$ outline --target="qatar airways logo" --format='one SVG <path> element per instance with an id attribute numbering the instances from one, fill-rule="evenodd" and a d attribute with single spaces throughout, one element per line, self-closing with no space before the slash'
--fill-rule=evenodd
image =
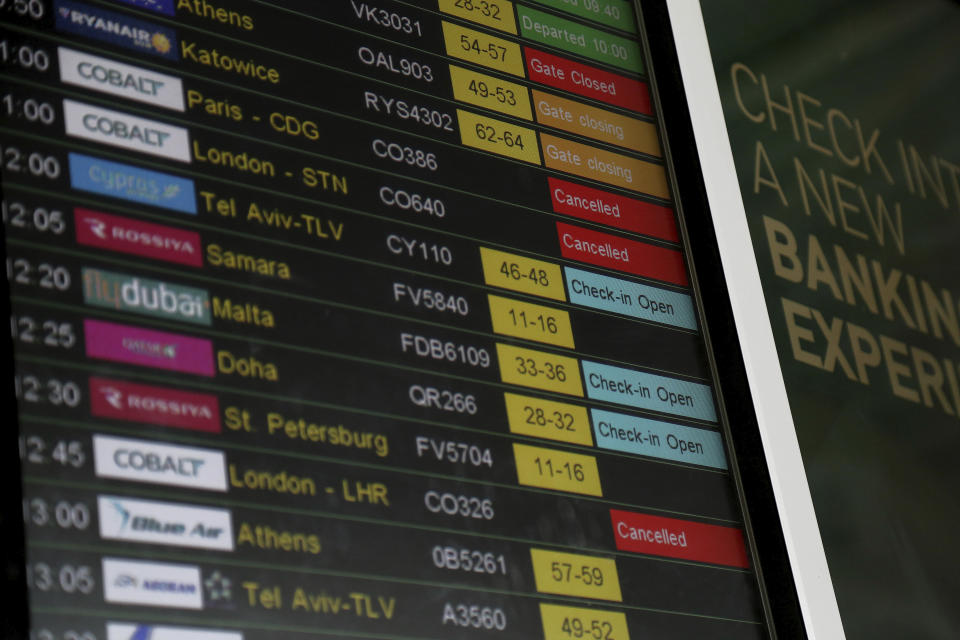
<path id="1" fill-rule="evenodd" d="M 167 226 L 154 224 L 86 209 L 78 208 L 74 210 L 77 243 L 86 245 L 196 267 L 202 266 L 201 239 L 199 234 Z"/>
<path id="2" fill-rule="evenodd" d="M 91 377 L 89 381 L 91 404 L 91 412 L 94 416 L 216 433 L 220 433 L 219 408 L 217 396 L 96 377 Z"/>

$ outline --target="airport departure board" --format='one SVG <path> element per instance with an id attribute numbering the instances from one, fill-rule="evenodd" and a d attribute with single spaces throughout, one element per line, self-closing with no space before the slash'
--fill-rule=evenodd
<path id="1" fill-rule="evenodd" d="M 31 635 L 32 640 L 263 640 L 274 638 L 636 640 L 656 638 L 761 638 L 768 634 L 759 581 L 723 435 L 724 425 L 684 240 L 665 154 L 636 9 L 624 0 L 2 0 L 0 153 Z"/>

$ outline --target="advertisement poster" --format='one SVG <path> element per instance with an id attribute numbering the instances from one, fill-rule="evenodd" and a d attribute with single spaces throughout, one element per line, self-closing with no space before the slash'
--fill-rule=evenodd
<path id="1" fill-rule="evenodd" d="M 743 198 L 803 459 L 847 638 L 956 638 L 960 625 L 957 531 L 960 524 L 960 275 L 960 64 L 957 57 L 960 5 L 942 0 L 911 2 L 816 1 L 789 4 L 728 0 L 701 4 Z"/>

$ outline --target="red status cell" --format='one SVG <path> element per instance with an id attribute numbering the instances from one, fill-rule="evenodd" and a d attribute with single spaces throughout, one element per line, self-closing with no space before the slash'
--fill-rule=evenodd
<path id="1" fill-rule="evenodd" d="M 646 83 L 530 48 L 524 47 L 528 76 L 531 81 L 535 82 L 652 116 L 652 110 L 649 90 Z"/>
<path id="2" fill-rule="evenodd" d="M 551 177 L 548 180 L 554 212 L 674 242 L 680 241 L 672 208 L 642 201 Z"/>
<path id="3" fill-rule="evenodd" d="M 610 510 L 615 542 L 619 550 L 743 568 L 749 567 L 743 533 L 741 529 L 617 510 Z"/>
<path id="4" fill-rule="evenodd" d="M 689 285 L 681 251 L 648 244 L 621 237 L 558 222 L 556 223 L 562 256 L 569 259 L 684 286 Z"/>

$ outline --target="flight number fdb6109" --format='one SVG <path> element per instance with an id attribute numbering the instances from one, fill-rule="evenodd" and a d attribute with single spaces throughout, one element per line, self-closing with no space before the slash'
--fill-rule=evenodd
<path id="1" fill-rule="evenodd" d="M 401 349 L 403 353 L 413 352 L 418 357 L 453 363 L 464 364 L 473 367 L 486 368 L 490 367 L 492 360 L 489 352 L 485 348 L 468 345 L 402 332 L 400 336 Z"/>
<path id="2" fill-rule="evenodd" d="M 444 607 L 442 621 L 444 625 L 451 624 L 458 627 L 466 627 L 487 630 L 504 631 L 507 626 L 507 617 L 502 608 L 467 604 L 455 604 L 447 603 Z"/>
<path id="3" fill-rule="evenodd" d="M 507 575 L 507 564 L 504 555 L 495 553 L 441 545 L 435 545 L 431 553 L 433 562 L 435 567 L 452 571 L 459 571 L 492 575 Z"/>

